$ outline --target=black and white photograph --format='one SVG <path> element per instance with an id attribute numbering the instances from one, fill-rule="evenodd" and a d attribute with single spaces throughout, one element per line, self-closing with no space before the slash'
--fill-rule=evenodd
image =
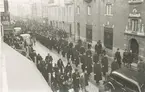
<path id="1" fill-rule="evenodd" d="M 0 92 L 145 92 L 145 22 L 145 0 L 0 0 L 0 70 Z"/>

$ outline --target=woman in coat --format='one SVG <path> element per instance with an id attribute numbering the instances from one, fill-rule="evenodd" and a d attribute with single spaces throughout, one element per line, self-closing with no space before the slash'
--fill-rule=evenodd
<path id="1" fill-rule="evenodd" d="M 94 69 L 94 78 L 97 84 L 98 84 L 100 80 L 102 80 L 101 67 L 101 66 L 98 61 L 96 64 L 95 62 Z"/>

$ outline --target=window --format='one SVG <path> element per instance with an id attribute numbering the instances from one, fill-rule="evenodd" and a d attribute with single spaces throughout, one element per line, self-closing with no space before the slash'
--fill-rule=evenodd
<path id="1" fill-rule="evenodd" d="M 89 11 L 87 11 L 89 16 L 90 14 L 91 16 L 91 5 L 90 7 L 89 5 L 87 10 Z"/>
<path id="2" fill-rule="evenodd" d="M 112 4 L 106 4 L 106 15 L 112 15 Z"/>
<path id="3" fill-rule="evenodd" d="M 140 31 L 140 23 L 138 19 L 129 19 L 129 23 L 128 26 L 129 24 L 129 29 L 135 32 Z"/>
<path id="4" fill-rule="evenodd" d="M 80 8 L 81 7 L 77 6 L 77 14 L 80 14 Z"/>
<path id="5" fill-rule="evenodd" d="M 71 16 L 71 11 L 72 13 L 71 8 L 72 7 L 69 7 L 69 11 L 67 12 L 69 12 L 69 16 Z"/>

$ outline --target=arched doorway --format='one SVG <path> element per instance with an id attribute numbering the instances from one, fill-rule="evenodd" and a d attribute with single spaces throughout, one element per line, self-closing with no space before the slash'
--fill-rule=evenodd
<path id="1" fill-rule="evenodd" d="M 130 42 L 130 51 L 131 49 L 133 53 L 138 54 L 139 54 L 139 45 L 136 39 L 131 39 Z"/>
<path id="2" fill-rule="evenodd" d="M 139 51 L 139 45 L 136 39 L 132 38 L 130 41 L 130 50 L 132 50 L 133 55 L 134 53 L 134 58 L 137 59 L 138 59 Z"/>

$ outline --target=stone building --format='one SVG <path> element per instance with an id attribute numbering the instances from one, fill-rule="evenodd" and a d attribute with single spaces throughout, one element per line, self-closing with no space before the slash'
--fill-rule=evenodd
<path id="1" fill-rule="evenodd" d="M 74 34 L 74 4 L 73 0 L 50 0 L 48 3 L 48 18 L 49 24 L 55 28 L 62 29 L 60 30 L 64 30 L 71 36 L 75 35 Z"/>
<path id="2" fill-rule="evenodd" d="M 85 40 L 92 44 L 94 46 L 98 40 L 101 40 L 102 43 L 106 49 L 108 53 L 112 56 L 118 47 L 119 48 L 120 48 L 122 53 L 124 49 L 126 49 L 131 50 L 138 55 L 143 56 L 145 57 L 145 50 L 144 52 L 145 46 L 145 37 L 144 30 L 145 18 L 144 16 L 145 4 L 144 0 L 75 0 L 75 11 L 76 9 L 75 16 L 75 29 L 77 38 L 82 38 L 80 39 Z"/>

